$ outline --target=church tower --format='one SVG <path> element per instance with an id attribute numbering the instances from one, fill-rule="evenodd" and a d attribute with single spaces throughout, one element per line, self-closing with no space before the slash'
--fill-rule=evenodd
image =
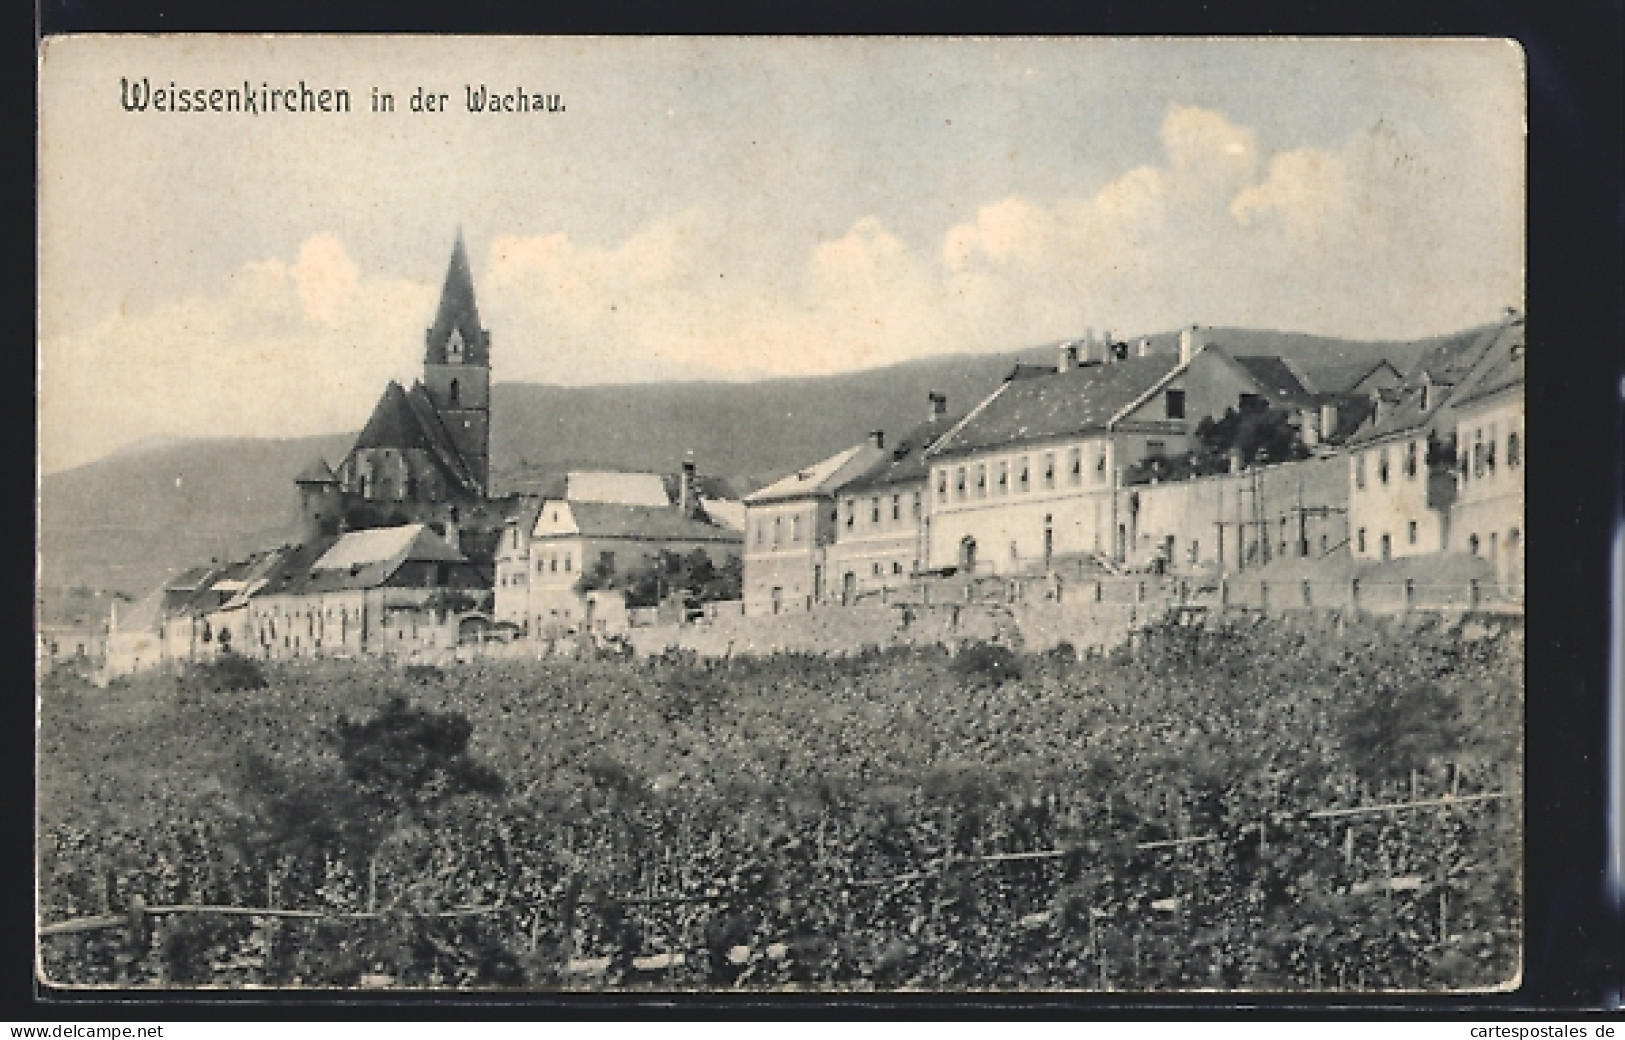
<path id="1" fill-rule="evenodd" d="M 489 494 L 489 403 L 490 399 L 489 334 L 480 324 L 469 262 L 461 231 L 458 232 L 433 326 L 427 330 L 424 372 L 424 386 L 450 437 L 485 494 Z"/>

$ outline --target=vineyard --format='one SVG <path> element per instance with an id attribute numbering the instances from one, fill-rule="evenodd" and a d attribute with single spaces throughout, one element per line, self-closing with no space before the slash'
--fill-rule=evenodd
<path id="1" fill-rule="evenodd" d="M 1001 646 L 873 649 L 850 657 L 509 661 L 436 669 L 357 661 L 216 668 L 133 677 L 100 691 L 64 672 L 47 676 L 40 694 L 39 851 L 40 968 L 56 985 L 647 988 L 1278 990 L 1480 989 L 1511 984 L 1519 975 L 1523 637 L 1520 621 L 1248 620 L 1155 626 L 1110 655 L 1024 654 Z"/>

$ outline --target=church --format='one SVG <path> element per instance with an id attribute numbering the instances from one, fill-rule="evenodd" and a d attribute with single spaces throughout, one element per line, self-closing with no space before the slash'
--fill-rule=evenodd
<path id="1" fill-rule="evenodd" d="M 318 458 L 295 478 L 300 498 L 301 540 L 308 542 L 346 532 L 423 523 L 442 533 L 473 562 L 488 565 L 512 501 L 493 499 L 490 484 L 490 332 L 481 325 L 467 251 L 460 231 L 455 243 L 434 320 L 426 333 L 423 376 L 408 389 L 391 380 L 350 450 L 335 470 Z"/>

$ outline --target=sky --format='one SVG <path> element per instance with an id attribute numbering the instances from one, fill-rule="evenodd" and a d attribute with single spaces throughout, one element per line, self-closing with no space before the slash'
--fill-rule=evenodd
<path id="1" fill-rule="evenodd" d="M 85 37 L 51 40 L 40 58 L 40 467 L 46 473 L 74 466 L 149 437 L 301 435 L 359 429 L 387 379 L 412 380 L 458 230 L 469 248 L 483 323 L 492 331 L 493 379 L 573 385 L 660 380 L 741 380 L 836 373 L 942 354 L 1001 351 L 1109 330 L 1126 337 L 1190 324 L 1261 327 L 1371 339 L 1420 338 L 1488 321 L 1523 301 L 1525 108 L 1522 52 L 1507 41 L 418 38 Z M 349 114 L 125 111 L 120 78 L 185 89 L 306 85 L 349 90 Z M 480 87 L 560 96 L 563 112 L 469 113 L 464 92 Z M 446 111 L 412 111 L 417 89 L 446 97 Z M 393 113 L 371 112 L 373 88 L 393 94 Z"/>

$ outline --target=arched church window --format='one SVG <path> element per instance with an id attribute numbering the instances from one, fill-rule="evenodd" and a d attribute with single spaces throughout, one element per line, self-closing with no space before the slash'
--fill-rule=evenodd
<path id="1" fill-rule="evenodd" d="M 459 404 L 460 387 L 458 380 L 453 379 L 450 383 L 448 395 L 449 402 L 453 407 Z"/>

